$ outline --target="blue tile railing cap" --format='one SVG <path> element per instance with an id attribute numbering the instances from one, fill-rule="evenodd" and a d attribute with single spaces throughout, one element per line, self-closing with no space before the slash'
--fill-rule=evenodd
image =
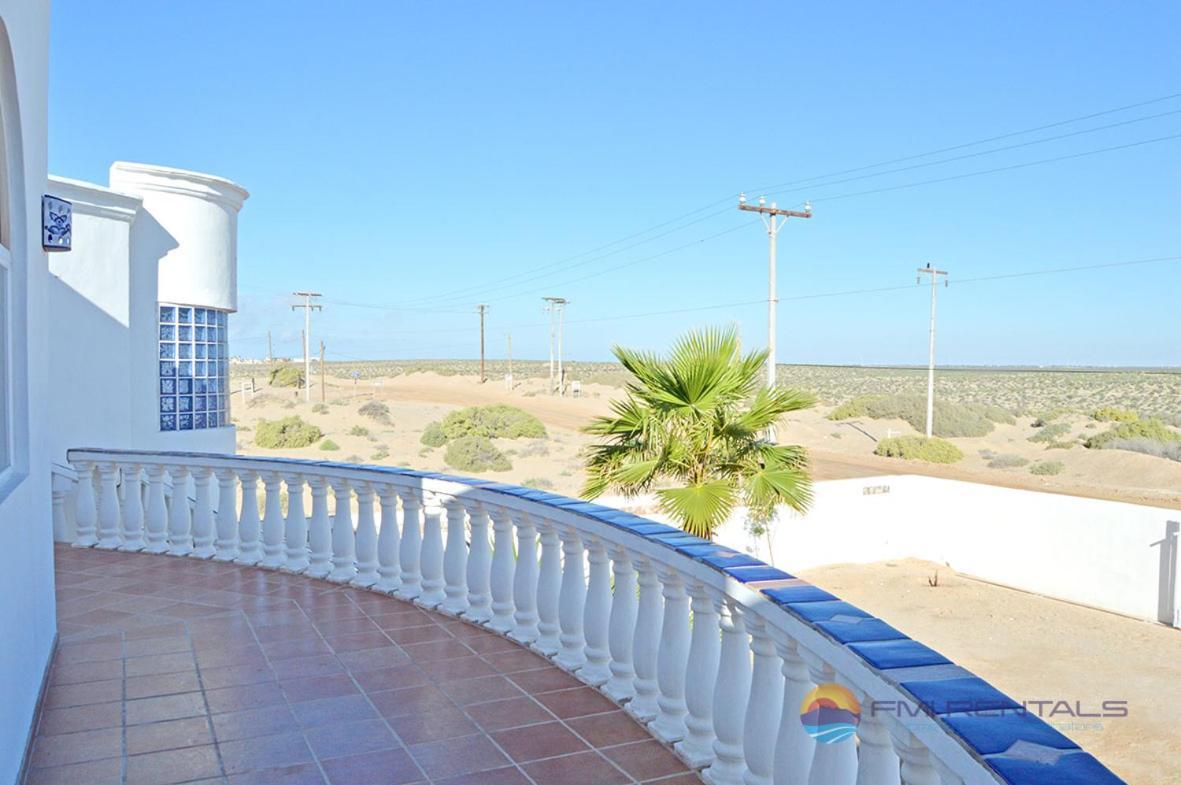
<path id="1" fill-rule="evenodd" d="M 951 662 L 947 657 L 915 640 L 908 639 L 881 641 L 870 641 L 850 644 L 849 648 L 872 666 L 881 670 L 900 668 L 908 668 L 946 664 Z"/>
<path id="2" fill-rule="evenodd" d="M 1021 705 L 981 678 L 973 676 L 962 678 L 903 682 L 900 686 L 914 697 L 916 701 L 937 715 L 960 713 L 978 713 L 1022 709 Z"/>
<path id="3" fill-rule="evenodd" d="M 1002 755 L 986 757 L 985 762 L 1010 785 L 1124 785 L 1124 781 L 1091 755 L 1079 750 L 1060 755 L 1054 763 Z"/>
<path id="4" fill-rule="evenodd" d="M 1019 712 L 1005 712 L 999 715 L 991 714 L 962 713 L 945 715 L 942 721 L 973 749 L 982 755 L 1004 754 L 1020 742 L 1060 750 L 1078 749 L 1078 745 L 1037 716 L 1027 711 Z"/>

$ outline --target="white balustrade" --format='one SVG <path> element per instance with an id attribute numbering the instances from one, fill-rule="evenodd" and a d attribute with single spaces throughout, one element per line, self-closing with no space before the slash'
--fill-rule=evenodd
<path id="1" fill-rule="evenodd" d="M 73 544 L 232 561 L 348 584 L 408 600 L 487 627 L 545 655 L 619 703 L 712 785 L 987 785 L 998 781 L 985 764 L 936 721 L 921 714 L 902 723 L 867 710 L 876 700 L 905 701 L 906 696 L 852 652 L 748 586 L 665 545 L 588 514 L 461 481 L 398 470 L 234 456 L 73 449 L 70 461 L 77 475 L 56 471 L 53 502 L 56 530 L 66 531 L 66 508 L 74 508 Z M 799 720 L 800 704 L 816 683 L 846 684 L 864 705 L 856 741 L 818 745 Z M 310 516 L 304 504 L 305 483 L 312 490 Z M 258 495 L 260 476 L 266 491 L 261 516 Z M 329 516 L 329 490 L 335 499 L 335 515 Z M 287 511 L 279 499 L 286 487 Z"/>

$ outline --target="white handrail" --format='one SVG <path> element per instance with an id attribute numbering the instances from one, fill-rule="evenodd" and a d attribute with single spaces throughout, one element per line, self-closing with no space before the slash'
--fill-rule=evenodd
<path id="1" fill-rule="evenodd" d="M 970 673 L 862 611 L 800 580 L 746 556 L 629 513 L 537 490 L 407 469 L 231 455 L 75 449 L 68 453 L 78 478 L 76 546 L 144 550 L 279 568 L 392 595 L 489 628 L 537 651 L 617 701 L 714 785 L 983 785 L 1004 782 L 1118 783 L 1114 775 L 1075 745 Z M 860 703 L 858 740 L 835 741 L 800 721 L 801 703 L 817 685 L 835 685 L 838 709 L 848 693 Z M 116 491 L 116 476 L 142 472 L 148 477 L 143 512 Z M 176 483 L 195 478 L 195 505 L 170 505 L 162 492 L 166 474 Z M 256 485 L 265 483 L 264 515 L 259 515 Z M 311 516 L 302 501 L 305 483 L 311 490 Z M 289 489 L 288 511 L 280 509 L 282 486 Z"/>

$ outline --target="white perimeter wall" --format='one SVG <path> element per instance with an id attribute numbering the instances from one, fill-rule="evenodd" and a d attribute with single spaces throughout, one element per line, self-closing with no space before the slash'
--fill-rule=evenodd
<path id="1" fill-rule="evenodd" d="M 1169 509 L 918 476 L 905 475 L 818 482 L 813 507 L 803 518 L 786 511 L 772 529 L 770 555 L 766 538 L 751 538 L 743 526 L 744 510 L 735 515 L 719 531 L 717 541 L 760 557 L 789 572 L 835 563 L 864 563 L 910 557 L 946 564 L 956 571 L 1008 586 L 1140 618 L 1181 626 L 1181 587 L 1177 575 L 1181 511 Z M 616 499 L 604 503 L 635 509 L 636 503 Z"/>

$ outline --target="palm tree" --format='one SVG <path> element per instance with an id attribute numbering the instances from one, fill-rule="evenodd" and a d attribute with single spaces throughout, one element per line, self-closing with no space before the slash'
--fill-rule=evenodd
<path id="1" fill-rule="evenodd" d="M 629 497 L 655 489 L 662 511 L 691 533 L 708 539 L 739 502 L 747 507 L 753 520 L 767 523 L 780 503 L 804 512 L 812 497 L 806 450 L 798 445 L 777 445 L 764 437 L 785 414 L 812 406 L 814 399 L 806 393 L 777 386 L 765 388 L 762 374 L 767 356 L 765 350 L 742 355 L 735 328 L 697 330 L 677 340 L 667 358 L 614 346 L 613 353 L 634 378 L 628 385 L 626 398 L 612 402 L 613 415 L 598 417 L 583 430 L 602 439 L 589 450 L 584 498 L 592 499 L 612 490 Z"/>

